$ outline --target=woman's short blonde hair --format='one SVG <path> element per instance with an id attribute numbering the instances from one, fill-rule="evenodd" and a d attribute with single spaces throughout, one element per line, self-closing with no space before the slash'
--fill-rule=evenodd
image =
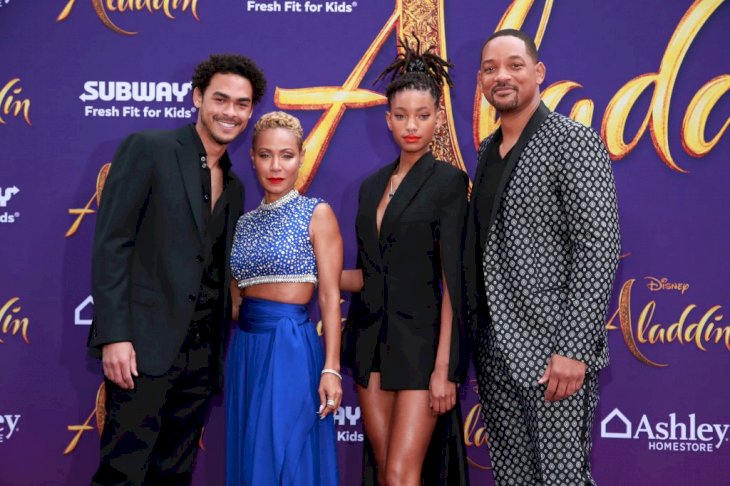
<path id="1" fill-rule="evenodd" d="M 298 148 L 301 150 L 303 145 L 303 129 L 298 118 L 285 112 L 279 111 L 275 111 L 263 114 L 255 124 L 253 134 L 253 146 L 256 147 L 256 140 L 259 134 L 265 130 L 277 128 L 283 128 L 291 131 L 297 139 Z"/>

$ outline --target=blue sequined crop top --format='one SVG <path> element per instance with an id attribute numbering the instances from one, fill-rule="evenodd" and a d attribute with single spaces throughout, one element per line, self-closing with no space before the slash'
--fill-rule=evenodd
<path id="1" fill-rule="evenodd" d="M 262 202 L 259 207 L 241 216 L 237 223 L 231 255 L 232 276 L 237 280 L 239 288 L 266 283 L 292 282 L 317 283 L 317 269 L 313 246 L 309 236 L 309 225 L 315 207 L 324 201 L 320 199 L 300 196 L 296 190 L 269 204 Z"/>

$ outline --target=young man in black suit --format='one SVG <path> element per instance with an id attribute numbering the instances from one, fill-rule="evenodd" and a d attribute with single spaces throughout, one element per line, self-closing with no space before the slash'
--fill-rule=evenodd
<path id="1" fill-rule="evenodd" d="M 226 147 L 246 128 L 254 107 L 261 99 L 267 85 L 262 72 L 250 59 L 236 55 L 214 55 L 196 67 L 192 81 L 194 103 L 199 112 L 197 122 L 172 131 L 146 131 L 130 135 L 118 149 L 101 197 L 93 246 L 92 281 L 95 313 L 88 344 L 92 354 L 101 357 L 106 380 L 107 416 L 101 440 L 101 460 L 92 484 L 190 484 L 198 443 L 213 391 L 220 388 L 226 330 L 220 321 L 231 316 L 230 275 L 227 263 L 236 222 L 243 210 L 244 187 L 232 170 Z"/>

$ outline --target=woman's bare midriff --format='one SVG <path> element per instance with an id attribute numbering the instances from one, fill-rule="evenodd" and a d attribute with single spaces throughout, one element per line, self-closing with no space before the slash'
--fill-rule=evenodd
<path id="1" fill-rule="evenodd" d="M 269 283 L 254 285 L 241 290 L 241 296 L 244 298 L 256 298 L 279 302 L 297 304 L 308 304 L 313 296 L 314 290 L 314 284 L 310 283 L 293 283 L 287 282 L 285 283 Z"/>

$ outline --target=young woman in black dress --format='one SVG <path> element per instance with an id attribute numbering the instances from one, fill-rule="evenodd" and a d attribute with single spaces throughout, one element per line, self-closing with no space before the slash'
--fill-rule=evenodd
<path id="1" fill-rule="evenodd" d="M 467 204 L 468 178 L 464 172 L 447 163 L 435 159 L 429 148 L 437 128 L 446 116 L 440 104 L 443 80 L 451 84 L 447 71 L 448 63 L 428 50 L 421 53 L 404 43 L 402 52 L 380 77 L 392 74 L 392 79 L 386 90 L 388 105 L 386 123 L 401 151 L 397 159 L 366 179 L 361 185 L 356 225 L 358 248 L 358 269 L 343 272 L 341 289 L 354 292 L 346 329 L 344 363 L 352 369 L 363 416 L 364 430 L 374 456 L 378 483 L 400 485 L 448 484 L 463 484 L 467 481 L 457 388 L 466 371 L 465 335 L 462 320 L 462 280 L 461 261 L 464 223 Z M 438 444 L 447 425 L 451 425 L 449 447 Z"/>

